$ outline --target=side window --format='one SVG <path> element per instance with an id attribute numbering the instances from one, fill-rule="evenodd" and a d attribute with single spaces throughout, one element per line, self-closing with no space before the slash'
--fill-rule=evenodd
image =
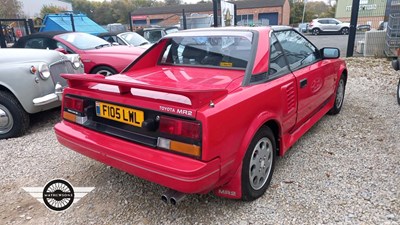
<path id="1" fill-rule="evenodd" d="M 111 43 L 117 42 L 116 41 L 114 36 L 103 36 L 102 38 L 108 42 Z"/>
<path id="2" fill-rule="evenodd" d="M 76 53 L 73 51 L 64 44 L 60 42 L 57 41 L 56 44 L 56 48 L 62 48 L 68 52 L 66 53 L 72 54 Z"/>
<path id="3" fill-rule="evenodd" d="M 277 38 L 280 43 L 288 61 L 290 69 L 293 71 L 303 67 L 315 63 L 319 58 L 318 49 L 302 36 L 296 32 L 292 30 L 287 30 L 285 31 L 280 31 L 275 33 Z"/>
<path id="4" fill-rule="evenodd" d="M 49 38 L 46 38 L 44 41 L 44 47 L 47 49 L 49 49 L 53 50 L 57 48 L 58 47 L 57 45 L 57 41 Z"/>
<path id="5" fill-rule="evenodd" d="M 330 25 L 331 24 L 335 24 L 335 26 L 338 22 L 335 20 L 329 20 Z"/>
<path id="6" fill-rule="evenodd" d="M 275 77 L 289 73 L 290 73 L 284 54 L 284 53 L 274 33 L 272 35 L 270 39 L 270 51 L 269 66 L 268 75 L 272 77 Z"/>
<path id="7" fill-rule="evenodd" d="M 158 41 L 158 40 L 162 38 L 162 34 L 161 32 L 163 31 L 155 30 L 157 31 L 152 31 L 148 32 L 148 40 L 153 43 Z"/>
<path id="8" fill-rule="evenodd" d="M 45 45 L 44 47 L 45 38 L 34 38 L 29 40 L 25 42 L 25 48 L 44 49 L 46 49 Z"/>
<path id="9" fill-rule="evenodd" d="M 329 21 L 327 20 L 319 20 L 319 23 L 324 24 L 329 24 Z"/>
<path id="10" fill-rule="evenodd" d="M 181 44 L 183 43 L 178 43 L 173 40 L 171 40 L 171 42 L 167 47 L 161 60 L 161 63 L 174 64 L 176 65 L 180 64 L 191 65 L 200 65 L 205 56 L 206 52 L 206 51 L 202 50 L 199 46 L 194 47 L 189 45 Z"/>
<path id="11" fill-rule="evenodd" d="M 122 39 L 117 36 L 116 39 L 117 39 L 117 43 L 120 45 L 126 45 L 126 43 L 121 40 Z"/>

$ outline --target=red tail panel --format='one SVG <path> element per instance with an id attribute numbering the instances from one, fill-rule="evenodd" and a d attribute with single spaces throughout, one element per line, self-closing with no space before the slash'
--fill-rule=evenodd
<path id="1" fill-rule="evenodd" d="M 120 80 L 116 80 L 108 79 L 102 75 L 92 74 L 81 75 L 77 74 L 62 74 L 61 76 L 67 80 L 69 88 L 84 89 L 89 89 L 90 86 L 97 84 L 104 84 L 113 85 L 117 86 L 121 95 L 125 94 L 130 93 L 132 88 L 136 88 L 140 89 L 170 93 L 185 96 L 190 99 L 192 108 L 197 108 L 203 105 L 208 103 L 212 100 L 224 96 L 229 92 L 225 89 L 185 89 L 155 86 L 151 84 L 136 83 L 131 81 Z"/>

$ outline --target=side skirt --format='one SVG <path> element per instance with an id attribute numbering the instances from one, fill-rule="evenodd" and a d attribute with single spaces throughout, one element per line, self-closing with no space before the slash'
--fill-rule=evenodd
<path id="1" fill-rule="evenodd" d="M 333 106 L 335 99 L 332 95 L 319 111 L 318 111 L 302 125 L 295 130 L 294 132 L 286 134 L 283 135 L 281 141 L 281 149 L 279 155 L 282 156 L 286 153 L 289 148 L 298 140 L 316 123 L 325 115 L 328 113 L 328 112 Z"/>

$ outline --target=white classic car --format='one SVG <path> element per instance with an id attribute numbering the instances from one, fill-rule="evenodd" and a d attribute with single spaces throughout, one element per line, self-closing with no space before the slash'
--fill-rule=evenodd
<path id="1" fill-rule="evenodd" d="M 60 106 L 61 95 L 63 88 L 68 83 L 59 75 L 62 73 L 83 73 L 83 65 L 78 54 L 65 55 L 57 51 L 51 50 L 23 49 L 0 49 L 0 139 L 20 136 L 26 131 L 29 126 L 29 114 L 35 113 Z"/>

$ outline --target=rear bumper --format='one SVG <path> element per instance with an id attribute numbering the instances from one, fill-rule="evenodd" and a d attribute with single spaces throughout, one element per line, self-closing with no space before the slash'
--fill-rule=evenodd
<path id="1" fill-rule="evenodd" d="M 220 159 L 215 159 L 208 162 L 204 162 L 140 145 L 136 144 L 87 129 L 75 124 L 66 121 L 62 121 L 55 126 L 55 131 L 58 141 L 65 146 L 75 151 L 106 164 L 127 172 L 131 174 L 172 189 L 186 193 L 205 193 L 215 188 L 220 176 Z"/>

